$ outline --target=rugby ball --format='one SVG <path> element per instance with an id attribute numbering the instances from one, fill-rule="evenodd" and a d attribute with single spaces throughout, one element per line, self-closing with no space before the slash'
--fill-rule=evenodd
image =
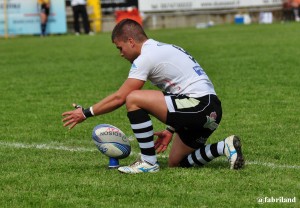
<path id="1" fill-rule="evenodd" d="M 108 124 L 102 124 L 95 126 L 92 133 L 92 137 L 95 144 L 99 150 L 100 152 L 109 157 L 120 159 L 126 158 L 130 154 L 131 150 L 130 142 L 129 141 L 125 134 L 118 128 L 112 125 Z"/>

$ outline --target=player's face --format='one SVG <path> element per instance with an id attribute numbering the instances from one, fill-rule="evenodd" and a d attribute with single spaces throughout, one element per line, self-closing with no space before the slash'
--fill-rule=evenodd
<path id="1" fill-rule="evenodd" d="M 120 55 L 126 59 L 130 62 L 133 63 L 133 62 L 138 56 L 138 51 L 137 53 L 136 48 L 133 40 L 129 39 L 129 40 L 125 42 L 121 40 L 115 40 L 114 43 L 119 51 L 120 51 Z"/>

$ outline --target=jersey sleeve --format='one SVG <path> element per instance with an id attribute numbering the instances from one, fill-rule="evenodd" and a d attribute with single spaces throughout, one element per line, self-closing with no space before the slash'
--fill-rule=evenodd
<path id="1" fill-rule="evenodd" d="M 145 56 L 140 55 L 137 59 L 136 58 L 131 66 L 129 73 L 128 78 L 133 78 L 145 81 L 147 81 L 148 78 L 152 68 L 153 68 L 153 64 L 151 63 L 150 59 Z"/>

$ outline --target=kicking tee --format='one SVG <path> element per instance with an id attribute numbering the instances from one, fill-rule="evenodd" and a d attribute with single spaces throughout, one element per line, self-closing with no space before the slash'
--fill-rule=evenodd
<path id="1" fill-rule="evenodd" d="M 181 48 L 177 46 L 169 44 L 161 43 L 152 39 L 148 39 L 142 46 L 141 53 L 133 62 L 128 77 L 145 81 L 149 80 L 155 85 L 163 91 L 174 94 L 183 94 L 192 97 L 201 97 L 210 94 L 216 95 L 213 84 L 212 83 L 204 71 L 195 59 L 191 55 Z"/>

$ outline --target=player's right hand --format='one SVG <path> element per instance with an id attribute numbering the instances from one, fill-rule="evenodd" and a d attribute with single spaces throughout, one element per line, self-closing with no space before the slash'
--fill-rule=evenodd
<path id="1" fill-rule="evenodd" d="M 164 152 L 167 148 L 172 139 L 173 135 L 172 133 L 167 130 L 162 130 L 164 131 L 156 132 L 153 134 L 158 137 L 155 142 L 155 148 L 157 153 L 159 153 Z"/>
<path id="2" fill-rule="evenodd" d="M 62 121 L 64 122 L 64 127 L 69 126 L 69 129 L 71 129 L 77 125 L 79 123 L 83 122 L 86 118 L 83 113 L 82 108 L 83 107 L 76 107 L 79 105 L 73 104 L 73 108 L 74 107 L 77 109 L 70 111 L 65 112 L 61 115 L 64 116 L 64 117 Z"/>

